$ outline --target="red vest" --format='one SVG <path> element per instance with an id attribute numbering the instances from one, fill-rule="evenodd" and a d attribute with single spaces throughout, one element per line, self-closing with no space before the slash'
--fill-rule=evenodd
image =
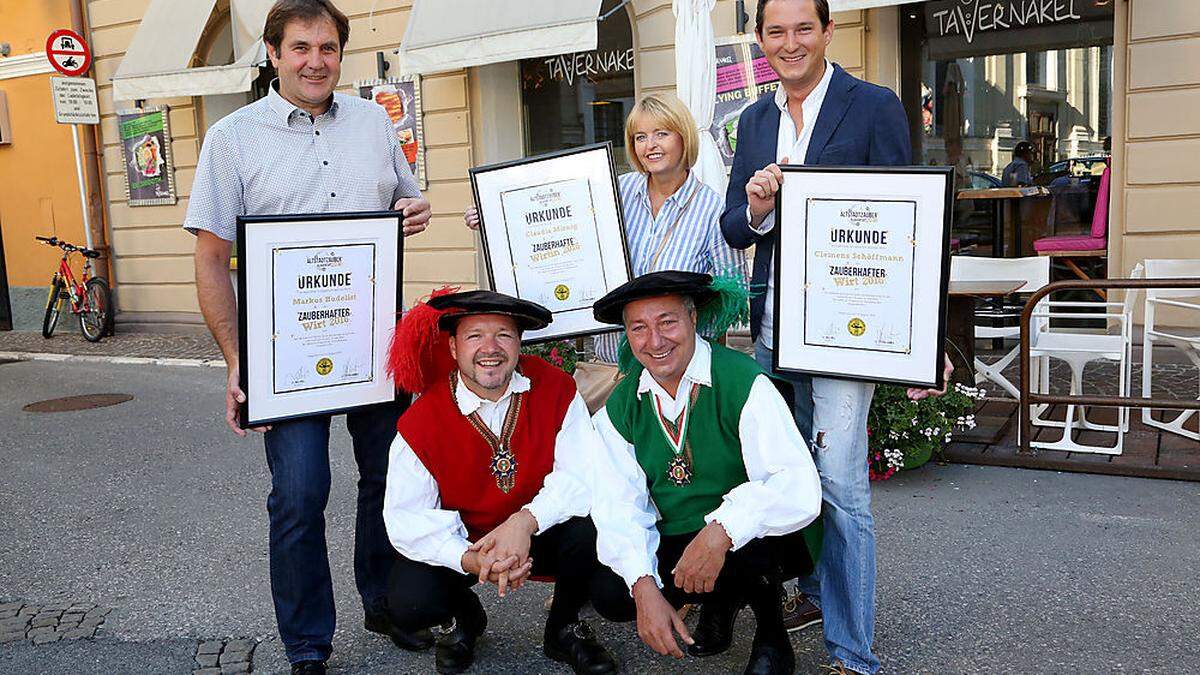
<path id="1" fill-rule="evenodd" d="M 507 494 L 499 489 L 490 469 L 492 449 L 455 405 L 450 392 L 450 376 L 446 377 L 423 393 L 399 419 L 398 431 L 436 481 L 443 509 L 459 512 L 472 541 L 476 541 L 531 501 L 541 489 L 545 478 L 552 470 L 556 438 L 576 391 L 574 379 L 537 357 L 520 356 L 520 370 L 531 382 L 530 390 L 526 392 L 511 441 L 511 449 L 517 461 L 515 484 Z"/>

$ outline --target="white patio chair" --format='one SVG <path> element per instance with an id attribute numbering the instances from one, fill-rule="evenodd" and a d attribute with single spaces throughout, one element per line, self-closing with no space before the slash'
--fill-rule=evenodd
<path id="1" fill-rule="evenodd" d="M 1181 351 L 1200 370 L 1200 333 L 1175 330 L 1169 332 L 1158 326 L 1157 309 L 1162 308 L 1171 308 L 1193 313 L 1200 319 L 1200 291 L 1194 289 L 1148 290 L 1145 302 L 1144 317 L 1142 397 L 1152 397 L 1153 347 L 1156 343 L 1171 346 Z M 1155 260 L 1147 259 L 1145 263 L 1146 278 L 1165 278 L 1200 277 L 1200 260 Z M 1153 417 L 1154 409 L 1142 408 L 1142 420 L 1144 424 L 1194 440 L 1200 440 L 1200 425 L 1197 431 L 1192 431 L 1183 426 L 1198 413 L 1194 410 L 1179 412 L 1174 418 L 1158 420 Z M 1200 400 L 1200 390 L 1196 396 Z"/>
<path id="2" fill-rule="evenodd" d="M 1038 256 L 1019 258 L 992 258 L 968 256 L 951 256 L 951 281 L 1025 281 L 1025 286 L 1018 290 L 1018 294 L 1029 294 L 1048 284 L 1050 279 L 1050 258 Z M 1003 372 L 1019 356 L 1019 343 L 994 363 L 986 363 L 977 356 L 974 360 L 975 380 L 976 385 L 991 380 L 1015 399 L 1019 399 L 1019 388 L 1003 376 Z M 1001 338 L 1019 340 L 1020 334 L 1019 324 L 1004 326 L 980 325 L 978 320 L 1015 319 L 1020 316 L 1020 311 L 982 309 L 976 312 L 977 323 L 974 329 L 975 340 Z M 1031 373 L 1038 373 L 1038 367 L 1031 365 Z"/>
<path id="3" fill-rule="evenodd" d="M 1048 301 L 1044 310 L 1040 302 L 1032 316 L 1037 320 L 1031 327 L 1030 356 L 1043 361 L 1038 386 L 1039 393 L 1049 393 L 1049 358 L 1056 358 L 1067 362 L 1071 370 L 1070 395 L 1080 395 L 1083 391 L 1083 375 L 1086 364 L 1099 360 L 1115 361 L 1118 366 L 1117 396 L 1129 396 L 1132 361 L 1132 325 L 1134 304 L 1138 294 L 1136 290 L 1126 290 L 1123 302 Z M 1092 422 L 1086 417 L 1086 406 L 1068 403 L 1063 421 L 1042 419 L 1039 410 L 1031 414 L 1033 425 L 1064 429 L 1058 441 L 1031 441 L 1030 446 L 1044 449 L 1117 455 L 1122 453 L 1124 436 L 1129 427 L 1128 407 L 1119 407 L 1117 424 L 1109 425 Z M 1105 318 L 1115 324 L 1116 332 L 1086 333 L 1052 328 L 1051 319 L 1096 319 Z M 1111 446 L 1083 444 L 1075 440 L 1073 433 L 1087 430 L 1115 433 L 1115 443 Z M 1130 278 L 1141 278 L 1143 266 L 1139 264 L 1130 272 Z"/>

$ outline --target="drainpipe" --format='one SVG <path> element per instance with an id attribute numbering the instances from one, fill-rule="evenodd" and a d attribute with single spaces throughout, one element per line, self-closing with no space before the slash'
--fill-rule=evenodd
<path id="1" fill-rule="evenodd" d="M 101 159 L 98 149 L 97 137 L 99 125 L 84 125 L 89 127 L 81 132 L 82 160 L 87 192 L 86 198 L 93 246 L 103 254 L 101 258 L 94 260 L 96 274 L 107 278 L 111 286 L 116 287 L 110 263 L 111 255 L 105 230 L 106 212 L 101 171 Z M 86 11 L 83 0 L 69 0 L 72 29 L 92 42 L 86 19 Z M 89 76 L 94 77 L 94 66 Z"/>

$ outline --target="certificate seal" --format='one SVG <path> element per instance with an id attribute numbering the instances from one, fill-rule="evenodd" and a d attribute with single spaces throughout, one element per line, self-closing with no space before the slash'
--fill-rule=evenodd
<path id="1" fill-rule="evenodd" d="M 333 369 L 333 363 L 331 359 L 327 358 L 322 358 L 317 363 L 315 368 L 317 373 L 322 376 L 327 376 Z"/>
<path id="2" fill-rule="evenodd" d="M 866 331 L 866 323 L 860 318 L 856 317 L 851 319 L 847 327 L 848 331 L 852 336 L 859 337 L 863 335 Z"/>
<path id="3" fill-rule="evenodd" d="M 570 288 L 564 284 L 558 284 L 554 290 L 554 295 L 557 300 L 564 301 L 570 297 Z"/>

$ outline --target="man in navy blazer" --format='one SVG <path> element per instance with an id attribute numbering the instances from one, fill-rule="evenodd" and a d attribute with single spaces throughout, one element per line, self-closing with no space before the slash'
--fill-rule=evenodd
<path id="1" fill-rule="evenodd" d="M 738 142 L 721 222 L 722 232 L 730 245 L 740 250 L 756 244 L 752 279 L 751 324 L 757 359 L 767 370 L 772 370 L 773 272 L 776 233 L 774 213 L 775 195 L 784 178 L 778 164 L 898 166 L 912 164 L 907 118 L 898 97 L 889 90 L 857 79 L 824 58 L 834 30 L 827 0 L 758 0 L 756 38 L 780 80 L 779 90 L 758 100 L 742 113 L 738 129 Z M 875 673 L 881 665 L 872 650 L 875 604 L 875 542 L 870 503 L 866 425 L 874 384 L 785 374 L 795 388 L 795 421 L 810 444 L 822 480 L 825 532 L 821 559 L 815 576 L 798 581 L 801 594 L 789 600 L 792 628 L 823 622 L 826 646 L 835 664 L 848 672 Z M 724 622 L 704 605 L 700 621 Z"/>

